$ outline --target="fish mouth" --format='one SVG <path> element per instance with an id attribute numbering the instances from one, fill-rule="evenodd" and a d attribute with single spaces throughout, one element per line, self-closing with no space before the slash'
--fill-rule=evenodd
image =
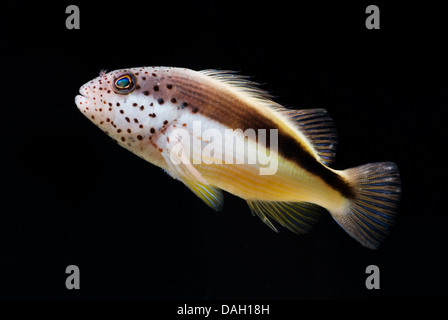
<path id="1" fill-rule="evenodd" d="M 84 95 L 80 92 L 80 94 L 76 95 L 75 99 L 75 103 L 79 109 L 84 109 L 87 105 L 88 107 L 89 102 L 89 98 Z"/>

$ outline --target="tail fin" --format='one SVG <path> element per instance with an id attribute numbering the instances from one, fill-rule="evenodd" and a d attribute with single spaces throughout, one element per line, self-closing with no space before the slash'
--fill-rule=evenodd
<path id="1" fill-rule="evenodd" d="M 331 213 L 333 217 L 343 229 L 364 246 L 373 249 L 377 249 L 389 232 L 390 228 L 393 224 L 401 192 L 401 183 L 398 168 L 395 163 L 389 162 L 382 162 L 369 164 L 345 170 L 343 174 L 354 188 L 355 195 L 352 199 L 347 199 L 345 205 L 341 208 Z"/>

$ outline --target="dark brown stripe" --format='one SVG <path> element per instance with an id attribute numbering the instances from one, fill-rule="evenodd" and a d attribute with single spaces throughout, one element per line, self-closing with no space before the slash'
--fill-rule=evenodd
<path id="1" fill-rule="evenodd" d="M 350 198 L 354 197 L 354 192 L 349 183 L 337 174 L 327 168 L 311 154 L 307 150 L 299 141 L 279 127 L 275 122 L 261 114 L 258 110 L 248 104 L 237 96 L 229 92 L 217 90 L 212 86 L 202 82 L 196 82 L 194 77 L 185 77 L 181 75 L 175 75 L 172 80 L 176 90 L 176 97 L 178 102 L 186 102 L 189 108 L 196 108 L 197 112 L 207 117 L 225 124 L 234 129 L 241 129 L 244 131 L 248 129 L 254 129 L 257 133 L 259 129 L 266 129 L 267 133 L 272 129 L 278 129 L 278 151 L 285 158 L 294 162 L 307 171 L 319 177 L 329 185 L 337 190 L 343 195 Z M 267 134 L 266 141 L 267 146 L 270 146 L 269 134 Z"/>

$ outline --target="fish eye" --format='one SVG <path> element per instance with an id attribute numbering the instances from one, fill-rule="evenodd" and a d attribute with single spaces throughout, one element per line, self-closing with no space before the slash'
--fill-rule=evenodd
<path id="1" fill-rule="evenodd" d="M 114 80 L 113 87 L 114 91 L 119 94 L 127 94 L 131 92 L 135 89 L 136 83 L 135 76 L 131 73 L 127 73 L 118 77 Z"/>

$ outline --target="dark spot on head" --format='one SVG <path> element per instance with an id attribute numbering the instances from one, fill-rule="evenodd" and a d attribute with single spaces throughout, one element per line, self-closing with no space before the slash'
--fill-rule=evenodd
<path id="1" fill-rule="evenodd" d="M 140 107 L 140 110 L 144 111 L 142 110 L 144 110 L 144 106 L 142 104 Z"/>
<path id="2" fill-rule="evenodd" d="M 137 139 L 139 140 L 143 140 L 143 137 L 141 135 L 137 135 Z"/>
<path id="3" fill-rule="evenodd" d="M 119 111 L 121 112 L 119 113 L 124 114 L 124 111 L 122 110 Z"/>
<path id="4" fill-rule="evenodd" d="M 133 103 L 133 105 L 135 108 L 138 104 L 137 103 Z"/>
<path id="5" fill-rule="evenodd" d="M 109 102 L 109 104 L 108 102 L 109 106 L 112 106 L 112 103 Z"/>
<path id="6" fill-rule="evenodd" d="M 147 78 L 143 76 L 142 79 L 143 80 L 145 81 L 146 79 Z"/>
<path id="7" fill-rule="evenodd" d="M 143 94 L 147 96 L 149 95 L 149 91 L 145 90 L 144 92 L 143 90 Z"/>
<path id="8" fill-rule="evenodd" d="M 131 133 L 131 129 L 127 129 L 127 132 L 130 133 Z"/>
<path id="9" fill-rule="evenodd" d="M 136 85 L 135 88 L 135 90 L 139 90 L 141 88 L 140 85 Z"/>
<path id="10" fill-rule="evenodd" d="M 198 112 L 198 108 L 196 107 L 192 107 L 192 111 L 193 113 L 197 113 Z"/>
<path id="11" fill-rule="evenodd" d="M 164 102 L 164 100 L 162 98 L 158 98 L 157 101 L 161 106 Z"/>
<path id="12" fill-rule="evenodd" d="M 170 89 L 174 88 L 173 87 L 171 84 L 167 84 L 167 88 Z"/>
<path id="13" fill-rule="evenodd" d="M 152 73 L 152 76 L 155 77 L 158 75 L 156 73 Z"/>
<path id="14" fill-rule="evenodd" d="M 127 140 L 123 137 L 121 137 L 121 141 L 124 142 Z"/>
<path id="15" fill-rule="evenodd" d="M 125 117 L 126 121 L 129 122 L 130 122 L 130 121 L 129 117 Z"/>
<path id="16" fill-rule="evenodd" d="M 117 133 L 121 133 L 122 130 L 121 129 L 117 129 Z"/>
<path id="17" fill-rule="evenodd" d="M 106 122 L 110 122 L 110 119 L 108 118 L 107 117 Z"/>
<path id="18" fill-rule="evenodd" d="M 178 101 L 174 98 L 172 98 L 171 101 L 172 103 L 176 103 Z"/>
<path id="19" fill-rule="evenodd" d="M 107 90 L 108 95 L 111 91 L 112 90 Z M 109 82 L 109 81 L 108 80 L 108 82 Z"/>
<path id="20" fill-rule="evenodd" d="M 162 123 L 165 125 L 168 124 L 168 120 L 166 120 Z"/>
<path id="21" fill-rule="evenodd" d="M 150 106 L 153 106 L 153 103 L 151 101 Z"/>
<path id="22" fill-rule="evenodd" d="M 156 131 L 154 128 L 151 128 L 150 131 L 153 135 Z"/>
<path id="23" fill-rule="evenodd" d="M 159 87 L 157 85 L 153 87 L 154 91 L 159 91 Z"/>
<path id="24" fill-rule="evenodd" d="M 95 119 L 94 115 L 92 115 L 91 118 L 94 119 Z"/>
<path id="25" fill-rule="evenodd" d="M 133 119 L 135 123 L 139 123 L 138 119 L 136 118 Z"/>
<path id="26" fill-rule="evenodd" d="M 116 106 L 120 106 L 120 103 L 118 102 L 117 101 Z"/>
<path id="27" fill-rule="evenodd" d="M 139 128 L 143 128 L 143 125 L 141 124 L 140 123 Z"/>

